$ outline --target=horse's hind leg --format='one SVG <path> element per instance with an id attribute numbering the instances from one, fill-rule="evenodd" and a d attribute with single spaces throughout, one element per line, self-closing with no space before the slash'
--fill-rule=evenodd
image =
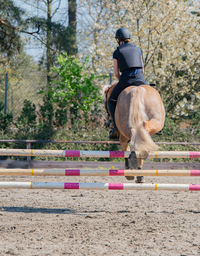
<path id="1" fill-rule="evenodd" d="M 138 165 L 138 169 L 141 170 L 143 166 L 145 158 L 146 159 L 147 159 L 149 154 L 147 153 L 149 152 L 144 151 L 142 152 L 140 152 L 138 159 L 137 157 Z M 136 183 L 144 183 L 145 181 L 144 176 L 137 176 L 136 179 Z"/>
<path id="2" fill-rule="evenodd" d="M 137 175 L 136 180 L 135 182 L 138 183 L 144 183 L 145 182 L 144 177 L 145 176 L 138 176 Z M 138 160 L 138 169 L 140 169 L 141 170 L 143 166 L 144 162 L 145 161 L 141 158 L 136 159 Z"/>
<path id="3" fill-rule="evenodd" d="M 122 148 L 123 151 L 130 151 L 130 148 L 128 144 L 128 139 L 122 135 L 120 133 L 120 144 Z"/>
<path id="4" fill-rule="evenodd" d="M 137 169 L 138 165 L 138 163 L 136 155 L 134 151 L 132 151 L 127 159 L 126 157 L 125 160 L 125 169 Z M 127 178 L 125 179 L 132 180 L 134 179 L 134 176 L 124 176 Z"/>
<path id="5" fill-rule="evenodd" d="M 138 159 L 135 152 L 133 150 L 127 159 L 126 157 L 125 160 L 125 169 L 142 169 L 142 168 L 144 161 L 144 160 L 140 158 Z M 137 175 L 135 183 L 136 182 L 137 183 L 144 183 L 144 176 L 138 176 Z M 129 180 L 133 180 L 134 178 L 134 176 L 124 176 Z"/>
<path id="6" fill-rule="evenodd" d="M 164 122 L 159 121 L 161 120 L 152 119 L 144 122 L 144 126 L 146 130 L 151 136 L 155 134 L 161 130 L 163 129 L 164 123 Z"/>
<path id="7" fill-rule="evenodd" d="M 142 158 L 137 158 L 136 153 L 133 151 L 132 150 L 128 158 L 125 158 L 125 169 L 142 169 L 142 168 L 144 161 Z M 129 151 L 130 149 L 128 145 L 128 141 L 126 137 L 125 137 L 120 134 L 120 142 L 123 151 Z M 144 181 L 144 177 L 142 176 L 137 176 L 136 183 L 143 183 Z M 133 176 L 125 176 L 127 180 L 134 180 L 135 177 Z"/>
<path id="8" fill-rule="evenodd" d="M 137 160 L 136 156 L 134 156 L 130 154 L 129 158 L 125 158 L 125 169 L 136 169 L 137 167 Z M 130 148 L 128 144 L 128 139 L 122 135 L 120 133 L 120 143 L 123 151 L 130 151 Z M 134 176 L 124 176 L 129 180 L 133 180 L 134 178 Z"/>

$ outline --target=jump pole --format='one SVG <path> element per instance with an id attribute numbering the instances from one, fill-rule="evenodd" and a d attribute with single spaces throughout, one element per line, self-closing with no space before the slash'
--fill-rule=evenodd
<path id="1" fill-rule="evenodd" d="M 200 170 L 137 170 L 109 169 L 0 169 L 0 176 L 200 176 Z"/>
<path id="2" fill-rule="evenodd" d="M 43 150 L 23 149 L 0 149 L 0 156 L 16 156 L 45 157 L 81 157 L 114 158 L 128 158 L 131 152 L 129 151 L 95 151 L 73 150 Z M 200 158 L 200 152 L 196 151 L 159 151 L 155 152 L 150 152 L 148 158 L 152 159 L 155 158 Z M 137 157 L 139 158 L 139 157 L 143 158 L 137 151 L 136 153 Z"/>
<path id="3" fill-rule="evenodd" d="M 192 184 L 146 184 L 124 183 L 74 183 L 52 182 L 0 182 L 0 189 L 57 189 L 76 190 L 80 190 L 78 189 L 85 190 L 160 190 L 181 191 L 200 191 L 200 185 Z"/>

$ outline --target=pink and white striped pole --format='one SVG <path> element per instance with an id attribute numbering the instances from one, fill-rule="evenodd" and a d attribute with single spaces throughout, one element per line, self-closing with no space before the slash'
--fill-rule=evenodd
<path id="1" fill-rule="evenodd" d="M 0 189 L 56 189 L 77 190 L 130 190 L 159 190 L 180 191 L 200 191 L 200 185 L 194 184 L 146 184 L 124 183 L 74 183 L 52 182 L 0 182 Z"/>
<path id="2" fill-rule="evenodd" d="M 111 169 L 0 169 L 0 176 L 54 176 L 200 176 L 200 170 L 137 170 Z"/>
<path id="3" fill-rule="evenodd" d="M 42 157 L 84 157 L 105 158 L 128 158 L 131 152 L 129 151 L 95 151 L 73 150 L 44 150 L 24 149 L 0 149 L 0 156 L 24 156 L 37 157 L 35 156 Z M 200 158 L 200 152 L 196 151 L 158 151 L 156 152 L 150 152 L 148 158 L 185 158 Z M 142 158 L 138 152 L 136 152 L 137 157 L 141 157 Z"/>

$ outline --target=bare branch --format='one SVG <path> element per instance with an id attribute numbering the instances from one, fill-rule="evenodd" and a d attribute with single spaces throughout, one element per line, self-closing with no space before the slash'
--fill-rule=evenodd
<path id="1" fill-rule="evenodd" d="M 38 27 L 36 31 L 31 32 L 23 30 L 21 30 L 11 25 L 6 22 L 1 18 L 0 19 L 0 23 L 5 26 L 13 30 L 14 31 L 22 33 L 25 33 L 31 35 L 35 34 L 39 34 L 40 30 L 40 26 L 38 23 Z"/>

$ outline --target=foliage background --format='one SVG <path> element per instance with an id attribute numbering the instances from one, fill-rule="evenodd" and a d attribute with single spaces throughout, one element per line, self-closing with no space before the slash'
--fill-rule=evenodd
<path id="1" fill-rule="evenodd" d="M 66 10 L 62 5 L 62 1 L 32 0 L 19 0 L 0 1 L 0 96 L 2 125 L 0 126 L 2 137 L 29 138 L 53 138 L 58 133 L 61 137 L 60 129 L 64 129 L 72 137 L 79 133 L 81 139 L 81 133 L 86 134 L 90 137 L 90 133 L 95 133 L 96 128 L 100 133 L 97 138 L 105 139 L 107 132 L 104 125 L 106 115 L 101 97 L 102 88 L 109 83 L 109 73 L 113 73 L 112 62 L 112 53 L 116 47 L 116 43 L 114 37 L 116 29 L 123 26 L 130 30 L 132 37 L 132 41 L 142 49 L 145 67 L 145 77 L 151 83 L 156 83 L 156 87 L 160 92 L 164 102 L 167 114 L 163 140 L 199 140 L 200 104 L 200 41 L 199 37 L 200 25 L 199 1 L 167 0 L 154 1 L 156 0 L 135 1 L 127 0 L 111 1 L 90 0 L 64 1 L 68 3 Z M 79 64 L 73 66 L 64 59 L 66 69 L 70 71 L 68 76 L 66 70 L 62 73 L 56 58 L 65 51 Z M 8 107 L 7 114 L 3 112 L 5 75 L 7 72 L 9 80 L 8 87 Z M 43 52 L 40 59 L 36 59 L 28 54 L 27 45 L 40 47 Z M 31 7 L 31 11 L 23 8 L 22 2 L 26 5 Z M 72 95 L 66 93 L 72 85 Z M 85 102 L 83 92 L 91 102 Z M 179 128 L 184 126 L 185 137 Z M 88 62 L 84 69 L 84 61 L 87 57 Z M 180 136 L 173 136 L 179 130 Z M 66 98 L 66 95 L 71 99 L 70 104 Z M 60 84 L 53 83 L 57 79 Z M 78 88 L 83 90 L 75 93 Z M 44 94 L 37 94 L 42 90 Z M 60 100 L 65 93 L 64 100 Z M 90 97 L 92 92 L 95 97 Z M 82 83 L 85 78 L 86 83 Z"/>
<path id="2" fill-rule="evenodd" d="M 143 1 L 120 0 L 118 1 L 95 1 L 95 6 L 93 1 L 89 1 L 82 0 L 83 7 L 89 4 L 88 13 L 93 21 L 92 25 L 88 26 L 87 34 L 90 41 L 89 51 L 92 57 L 92 63 L 94 68 L 100 72 L 105 72 L 112 71 L 112 53 L 116 45 L 114 37 L 116 29 L 120 27 L 128 27 L 132 35 L 132 41 L 142 49 L 145 68 L 145 75 L 148 81 L 152 83 L 156 83 L 157 87 L 163 98 L 167 112 L 170 117 L 178 119 L 183 118 L 192 118 L 195 112 L 199 111 L 200 107 L 200 39 L 199 34 L 200 28 L 199 3 L 196 1 L 179 1 L 169 0 L 153 1 L 155 0 Z M 106 65 L 101 65 L 102 61 Z"/>

